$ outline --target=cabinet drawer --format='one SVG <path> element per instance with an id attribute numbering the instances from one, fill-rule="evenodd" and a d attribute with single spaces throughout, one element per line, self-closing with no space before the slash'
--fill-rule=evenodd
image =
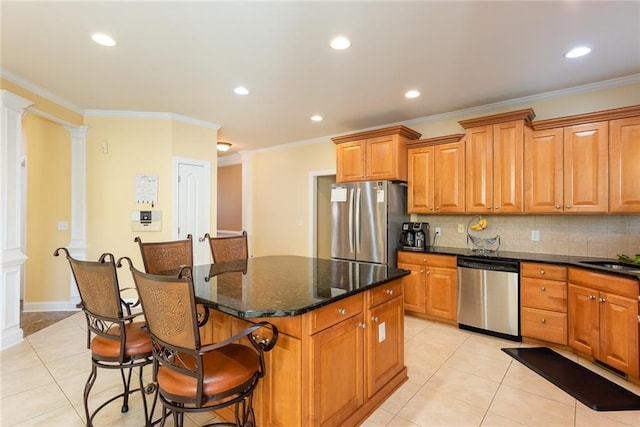
<path id="1" fill-rule="evenodd" d="M 311 334 L 315 333 L 361 313 L 363 310 L 363 294 L 361 293 L 354 296 L 333 303 L 327 306 L 315 310 L 310 313 L 311 319 Z"/>
<path id="2" fill-rule="evenodd" d="M 370 308 L 392 299 L 398 296 L 402 296 L 402 280 L 397 280 L 381 285 L 368 291 L 368 305 Z"/>
<path id="3" fill-rule="evenodd" d="M 444 255 L 436 255 L 416 252 L 398 251 L 398 262 L 408 264 L 425 265 L 437 267 L 446 267 L 457 268 L 457 260 L 456 256 Z"/>
<path id="4" fill-rule="evenodd" d="M 541 279 L 535 279 L 524 277 L 521 280 L 521 304 L 527 307 L 543 309 L 567 313 L 567 286 L 565 282 Z"/>
<path id="5" fill-rule="evenodd" d="M 560 344 L 567 344 L 567 314 L 554 312 L 550 311 L 523 307 L 521 311 L 521 332 L 523 336 Z"/>
<path id="6" fill-rule="evenodd" d="M 567 281 L 567 268 L 563 266 L 544 264 L 523 262 L 521 265 L 521 275 L 525 277 L 539 278 L 543 279 Z"/>

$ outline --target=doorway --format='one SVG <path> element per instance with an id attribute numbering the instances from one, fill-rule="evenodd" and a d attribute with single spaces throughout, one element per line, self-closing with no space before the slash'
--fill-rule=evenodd
<path id="1" fill-rule="evenodd" d="M 328 173 L 318 173 L 312 175 L 314 200 L 315 202 L 313 211 L 314 215 L 313 228 L 314 233 L 312 240 L 314 242 L 312 254 L 314 257 L 327 259 L 331 258 L 331 187 L 336 181 L 335 171 Z"/>

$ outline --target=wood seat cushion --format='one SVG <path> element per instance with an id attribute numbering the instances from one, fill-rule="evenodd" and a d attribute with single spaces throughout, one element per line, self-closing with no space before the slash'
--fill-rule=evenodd
<path id="1" fill-rule="evenodd" d="M 134 322 L 126 324 L 125 328 L 126 332 L 125 354 L 125 358 L 137 358 L 150 356 L 152 352 L 151 342 L 148 331 L 144 322 Z M 100 336 L 95 336 L 91 342 L 91 348 L 92 356 L 97 359 L 112 360 L 117 360 L 120 354 L 120 339 L 111 339 Z M 119 326 L 113 329 L 114 335 L 118 336 L 119 332 Z"/>
<path id="2" fill-rule="evenodd" d="M 247 346 L 236 344 L 231 344 L 210 352 L 204 355 L 203 393 L 208 396 L 216 395 L 247 383 L 260 370 L 260 362 L 258 354 Z M 197 379 L 178 372 L 166 366 L 161 365 L 158 371 L 158 383 L 161 390 L 172 395 L 187 397 L 195 397 L 197 392 Z"/>

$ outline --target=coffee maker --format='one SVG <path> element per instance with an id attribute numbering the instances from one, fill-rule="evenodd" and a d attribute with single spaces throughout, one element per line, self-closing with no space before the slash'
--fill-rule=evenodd
<path id="1" fill-rule="evenodd" d="M 400 250 L 424 251 L 430 244 L 430 228 L 429 223 L 417 222 L 406 222 L 402 224 L 402 231 L 400 237 Z"/>

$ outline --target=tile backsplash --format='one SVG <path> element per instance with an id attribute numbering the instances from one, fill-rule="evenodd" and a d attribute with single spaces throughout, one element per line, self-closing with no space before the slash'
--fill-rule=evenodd
<path id="1" fill-rule="evenodd" d="M 634 255 L 640 253 L 640 215 L 489 215 L 485 215 L 488 221 L 488 227 L 477 235 L 481 237 L 492 237 L 499 234 L 501 238 L 500 250 L 522 252 L 594 257 L 610 258 L 614 259 L 620 254 Z M 412 221 L 430 222 L 432 240 L 436 227 L 441 227 L 441 234 L 435 242 L 436 246 L 467 248 L 466 231 L 467 225 L 474 215 L 412 215 Z M 539 241 L 532 241 L 532 231 L 539 231 Z M 459 224 L 463 224 L 464 232 L 458 233 Z"/>

